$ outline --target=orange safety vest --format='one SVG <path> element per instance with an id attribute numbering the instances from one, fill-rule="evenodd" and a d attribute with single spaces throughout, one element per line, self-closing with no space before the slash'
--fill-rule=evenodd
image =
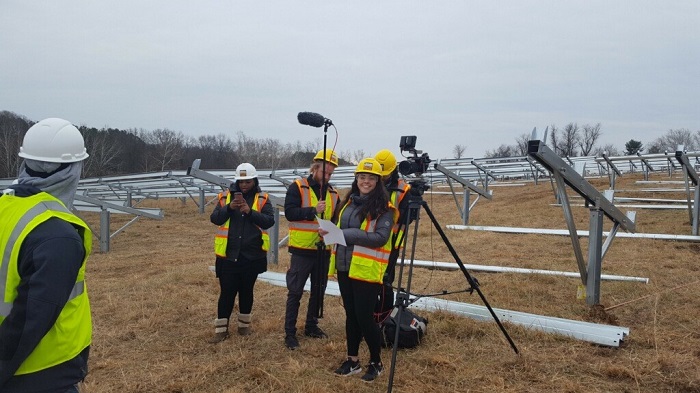
<path id="1" fill-rule="evenodd" d="M 397 188 L 390 190 L 390 201 L 397 209 L 402 201 L 410 191 L 411 187 L 409 184 L 402 179 L 398 179 Z M 392 230 L 392 243 L 395 249 L 402 248 L 405 241 L 405 237 L 403 235 L 404 231 L 398 229 L 402 223 L 397 221 Z M 401 243 L 395 243 L 401 238 Z"/>
<path id="2" fill-rule="evenodd" d="M 320 239 L 318 232 L 319 225 L 316 219 L 312 220 L 289 221 L 289 246 L 301 249 L 315 250 Z M 299 188 L 301 199 L 301 207 L 313 207 L 318 203 L 318 199 L 309 185 L 307 177 L 295 180 L 294 184 Z M 329 185 L 326 195 L 326 208 L 323 215 L 327 219 L 331 218 L 338 202 L 338 192 Z M 330 245 L 325 247 L 330 250 Z"/>
<path id="3" fill-rule="evenodd" d="M 357 245 L 353 246 L 352 257 L 348 274 L 349 278 L 372 283 L 382 283 L 385 271 L 386 271 L 390 254 L 392 249 L 392 236 L 390 236 L 386 243 L 379 247 L 374 248 Z M 377 220 L 367 216 L 359 228 L 368 232 L 373 232 L 376 227 Z M 331 254 L 329 270 L 329 276 L 336 274 L 336 248 L 335 246 Z M 398 210 L 389 202 L 389 209 L 393 211 L 393 220 L 395 226 L 398 219 Z M 347 203 L 340 212 L 339 218 L 347 205 Z M 340 226 L 340 217 L 337 225 Z"/>
<path id="4" fill-rule="evenodd" d="M 219 257 L 226 258 L 226 252 L 230 219 L 228 219 L 223 225 L 219 226 L 215 235 L 215 254 Z M 269 197 L 267 193 L 263 193 L 261 198 L 259 193 L 256 193 L 252 208 L 255 211 L 260 212 L 265 204 L 267 203 Z M 220 207 L 224 207 L 231 202 L 231 193 L 227 190 L 225 194 L 219 193 L 218 195 Z M 268 251 L 270 242 L 269 235 L 267 231 L 259 227 L 258 228 L 262 234 L 263 243 L 262 248 L 263 251 Z"/>

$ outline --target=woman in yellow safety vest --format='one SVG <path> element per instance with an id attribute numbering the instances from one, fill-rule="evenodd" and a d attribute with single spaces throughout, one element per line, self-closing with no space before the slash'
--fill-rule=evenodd
<path id="1" fill-rule="evenodd" d="M 250 163 L 243 163 L 237 167 L 234 181 L 227 192 L 220 194 L 218 202 L 210 217 L 211 222 L 219 226 L 215 236 L 215 247 L 216 261 L 215 270 L 220 286 L 217 315 L 215 322 L 215 334 L 208 342 L 215 343 L 223 341 L 229 336 L 228 330 L 229 320 L 233 310 L 236 296 L 239 296 L 238 334 L 247 335 L 251 333 L 250 325 L 252 320 L 253 290 L 258 274 L 267 271 L 267 252 L 269 248 L 269 237 L 266 230 L 274 225 L 274 217 L 273 208 L 267 193 L 261 193 L 256 169 Z"/>
<path id="2" fill-rule="evenodd" d="M 365 373 L 362 377 L 363 381 L 372 382 L 382 372 L 380 331 L 372 316 L 382 283 L 392 246 L 390 236 L 399 214 L 390 202 L 386 189 L 380 182 L 381 176 L 381 165 L 373 158 L 365 158 L 359 162 L 355 172 L 355 178 L 350 191 L 341 204 L 336 225 L 342 230 L 346 245 L 336 244 L 331 256 L 329 274 L 336 274 L 346 315 L 346 333 L 347 358 L 335 372 L 337 375 L 346 376 L 360 373 L 362 369 L 358 356 L 360 343 L 364 337 L 370 353 L 370 360 Z M 319 230 L 320 235 L 327 235 L 325 231 Z"/>

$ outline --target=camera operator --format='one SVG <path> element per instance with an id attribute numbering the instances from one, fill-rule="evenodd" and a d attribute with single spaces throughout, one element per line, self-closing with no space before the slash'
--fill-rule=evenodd
<path id="1" fill-rule="evenodd" d="M 390 150 L 386 149 L 382 149 L 373 157 L 381 164 L 381 180 L 387 190 L 390 202 L 399 210 L 399 216 L 397 224 L 393 227 L 391 240 L 392 248 L 382 286 L 375 309 L 375 320 L 379 323 L 383 322 L 391 312 L 394 304 L 394 293 L 392 288 L 392 284 L 394 280 L 396 263 L 405 238 L 403 232 L 407 223 L 404 222 L 408 213 L 408 205 L 409 199 L 405 198 L 409 193 L 411 186 L 399 177 L 397 162 L 396 158 Z"/>

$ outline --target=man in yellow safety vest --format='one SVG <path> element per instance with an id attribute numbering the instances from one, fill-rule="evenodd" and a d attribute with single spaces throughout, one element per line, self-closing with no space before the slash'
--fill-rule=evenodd
<path id="1" fill-rule="evenodd" d="M 328 182 L 339 162 L 334 150 L 328 149 L 319 151 L 314 158 L 308 177 L 298 179 L 288 188 L 285 199 L 285 216 L 289 223 L 289 251 L 291 255 L 290 265 L 286 274 L 286 280 L 288 291 L 285 316 L 285 347 L 294 350 L 300 346 L 296 335 L 296 325 L 301 299 L 306 281 L 311 277 L 311 287 L 321 286 L 320 294 L 312 290 L 309 299 L 304 332 L 305 336 L 313 338 L 326 338 L 326 334 L 318 325 L 317 313 L 327 282 L 327 272 L 330 255 L 330 247 L 326 246 L 320 251 L 317 245 L 321 239 L 318 233 L 317 217 L 321 216 L 326 219 L 331 219 L 339 202 L 337 191 Z M 325 265 L 319 268 L 318 263 Z M 319 252 L 324 253 L 319 258 Z"/>
<path id="2" fill-rule="evenodd" d="M 23 159 L 16 183 L 0 193 L 0 303 L 0 391 L 5 393 L 22 392 L 79 392 L 78 384 L 85 378 L 92 331 L 90 308 L 85 279 L 85 268 L 92 242 L 91 231 L 85 223 L 70 211 L 82 169 L 82 161 L 88 157 L 83 138 L 78 129 L 65 119 L 49 118 L 36 123 L 26 133 L 19 154 Z"/>

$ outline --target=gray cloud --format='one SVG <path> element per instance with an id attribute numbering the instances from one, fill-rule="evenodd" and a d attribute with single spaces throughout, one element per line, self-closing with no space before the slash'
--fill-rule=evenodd
<path id="1" fill-rule="evenodd" d="M 418 147 L 436 158 L 449 157 L 455 144 L 467 145 L 466 155 L 477 157 L 503 143 L 512 145 L 518 135 L 555 123 L 603 124 L 601 142 L 623 146 L 630 138 L 648 142 L 672 128 L 700 129 L 696 95 L 700 82 L 700 36 L 697 25 L 700 9 L 698 1 L 597 1 L 575 2 L 524 1 L 507 4 L 472 1 L 302 2 L 136 1 L 103 2 L 79 1 L 4 1 L 0 22 L 0 107 L 37 119 L 58 115 L 79 124 L 125 128 L 168 128 L 192 135 L 245 132 L 248 136 L 277 138 L 284 142 L 309 141 L 322 137 L 322 131 L 296 124 L 297 111 L 316 111 L 332 119 L 339 129 L 339 151 L 363 150 L 369 154 L 387 146 L 397 152 L 400 135 L 418 135 Z"/>

